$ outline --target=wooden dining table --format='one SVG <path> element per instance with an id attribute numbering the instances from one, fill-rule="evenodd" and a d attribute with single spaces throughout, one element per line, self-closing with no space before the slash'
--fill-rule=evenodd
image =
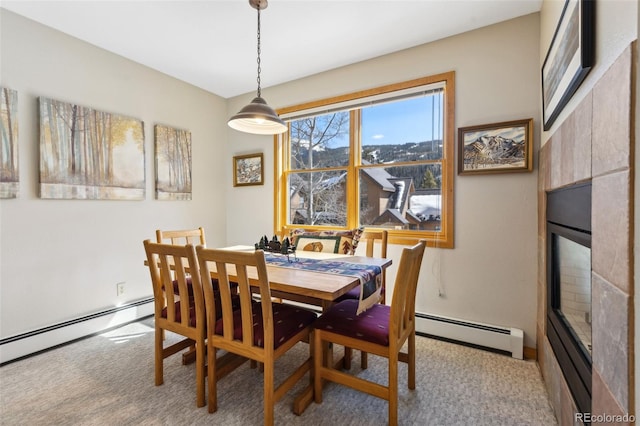
<path id="1" fill-rule="evenodd" d="M 332 305 L 338 298 L 360 285 L 360 278 L 356 276 L 341 275 L 304 269 L 304 261 L 308 259 L 346 262 L 379 267 L 383 270 L 393 264 L 390 259 L 319 252 L 300 251 L 294 256 L 290 255 L 291 262 L 301 262 L 301 268 L 290 268 L 272 264 L 267 259 L 267 268 L 270 287 L 272 296 L 276 298 L 305 303 L 322 307 L 322 311 Z M 224 248 L 229 250 L 248 251 L 254 251 L 255 247 L 238 245 Z M 215 271 L 210 272 L 215 279 Z"/>

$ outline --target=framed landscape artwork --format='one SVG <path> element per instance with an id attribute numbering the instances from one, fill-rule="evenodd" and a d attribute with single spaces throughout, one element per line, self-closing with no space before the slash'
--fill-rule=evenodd
<path id="1" fill-rule="evenodd" d="M 257 154 L 253 154 L 237 156 L 233 156 L 233 186 L 239 186 L 262 185 L 264 182 L 263 153 L 259 153 Z"/>
<path id="2" fill-rule="evenodd" d="M 458 174 L 479 174 L 517 172 L 528 172 L 532 169 L 533 118 L 528 119 L 466 127 L 458 129 Z"/>
<path id="3" fill-rule="evenodd" d="M 162 125 L 155 125 L 155 131 L 156 199 L 161 200 L 191 200 L 192 196 L 192 180 L 191 169 L 192 165 L 191 132 Z"/>
<path id="4" fill-rule="evenodd" d="M 18 119 L 17 112 L 18 98 L 17 91 L 2 87 L 0 90 L 0 192 L 0 198 L 16 198 L 19 190 L 18 137 Z"/>
<path id="5" fill-rule="evenodd" d="M 55 199 L 89 199 L 142 200 L 145 196 L 144 130 L 142 120 L 101 111 L 79 105 L 41 97 L 39 101 L 40 125 L 40 197 Z"/>
<path id="6" fill-rule="evenodd" d="M 593 65 L 594 61 L 594 0 L 566 0 L 561 16 L 542 67 L 542 101 L 544 130 L 550 129 L 560 113 L 569 101 L 588 73 Z"/>

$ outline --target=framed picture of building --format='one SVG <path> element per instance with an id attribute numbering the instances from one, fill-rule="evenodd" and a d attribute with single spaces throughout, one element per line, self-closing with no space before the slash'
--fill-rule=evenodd
<path id="1" fill-rule="evenodd" d="M 236 156 L 233 157 L 233 186 L 263 185 L 264 181 L 263 153 L 258 153 L 256 154 L 252 154 Z"/>
<path id="2" fill-rule="evenodd" d="M 533 118 L 526 119 L 458 128 L 458 174 L 480 174 L 514 172 L 530 172 L 532 168 Z"/>

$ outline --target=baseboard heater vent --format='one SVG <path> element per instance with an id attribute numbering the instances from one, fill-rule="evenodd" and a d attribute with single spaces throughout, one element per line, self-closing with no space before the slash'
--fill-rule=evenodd
<path id="1" fill-rule="evenodd" d="M 29 332 L 0 339 L 0 366 L 4 364 L 30 356 L 79 339 L 103 332 L 154 314 L 154 301 L 152 297 L 131 302 L 127 304 L 38 329 Z"/>
<path id="2" fill-rule="evenodd" d="M 523 331 L 519 329 L 502 327 L 468 321 L 452 318 L 422 313 L 416 313 L 416 331 L 422 333 L 474 345 L 503 351 L 511 353 L 512 358 L 523 359 Z"/>

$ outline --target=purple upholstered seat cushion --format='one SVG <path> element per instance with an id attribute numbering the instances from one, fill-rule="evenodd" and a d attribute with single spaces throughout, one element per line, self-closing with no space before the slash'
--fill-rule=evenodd
<path id="1" fill-rule="evenodd" d="M 215 307 L 216 319 L 220 319 L 222 316 L 222 309 L 220 296 L 218 291 L 214 290 L 214 299 Z M 241 304 L 240 300 L 240 296 L 236 294 L 232 294 L 231 299 L 232 309 L 234 310 L 239 309 Z"/>
<path id="2" fill-rule="evenodd" d="M 193 299 L 189 299 L 189 306 L 190 326 L 195 327 L 196 323 L 195 307 Z M 215 293 L 215 298 L 216 318 L 220 319 L 222 316 L 221 302 L 217 292 L 213 292 Z M 175 322 L 181 322 L 181 302 L 177 301 L 174 305 L 175 313 Z M 240 308 L 240 297 L 237 295 L 231 295 L 232 305 L 234 310 Z M 161 315 L 163 318 L 167 318 L 167 307 L 162 309 Z"/>
<path id="3" fill-rule="evenodd" d="M 345 300 L 336 304 L 330 308 L 319 317 L 314 324 L 314 328 L 328 331 L 361 340 L 365 340 L 373 343 L 388 346 L 389 344 L 389 330 L 390 306 L 380 304 L 376 304 L 359 315 L 356 315 L 358 304 L 358 300 Z"/>
<path id="4" fill-rule="evenodd" d="M 192 281 L 191 277 L 187 277 L 186 281 L 189 297 L 192 298 L 193 296 L 193 290 Z M 213 278 L 211 280 L 214 291 L 219 291 L 219 283 L 217 279 Z M 178 285 L 178 281 L 174 279 L 173 284 L 174 294 L 177 295 L 179 294 Z M 237 287 L 237 283 L 231 283 L 232 287 Z"/>
<path id="5" fill-rule="evenodd" d="M 292 337 L 302 329 L 313 323 L 317 317 L 314 312 L 304 309 L 284 304 L 273 303 L 272 306 L 274 322 L 274 349 L 277 348 Z M 260 347 L 264 347 L 264 332 L 263 323 L 262 308 L 261 303 L 257 302 L 253 304 L 253 321 L 254 344 Z M 238 340 L 242 340 L 242 331 L 241 312 L 238 308 L 234 313 L 233 319 L 234 323 L 234 339 Z M 216 328 L 215 333 L 219 335 L 223 334 L 223 321 L 219 320 L 216 324 Z"/>
<path id="6" fill-rule="evenodd" d="M 337 300 L 338 302 L 346 300 L 353 300 L 351 299 L 359 300 L 360 296 L 361 287 L 359 285 L 354 288 L 350 290 L 346 293 L 338 298 Z"/>
<path id="7" fill-rule="evenodd" d="M 189 325 L 192 327 L 196 327 L 196 320 L 195 307 L 193 304 L 189 304 Z M 181 318 L 182 312 L 181 305 L 182 305 L 180 301 L 174 303 L 174 313 L 176 322 L 181 322 Z M 161 315 L 163 318 L 167 318 L 168 312 L 168 306 L 162 309 Z"/>
<path id="8" fill-rule="evenodd" d="M 359 300 L 360 296 L 361 287 L 357 286 L 338 298 L 336 302 L 340 302 L 346 300 L 353 300 L 351 299 Z M 384 288 L 382 288 L 382 292 L 384 292 Z"/>

